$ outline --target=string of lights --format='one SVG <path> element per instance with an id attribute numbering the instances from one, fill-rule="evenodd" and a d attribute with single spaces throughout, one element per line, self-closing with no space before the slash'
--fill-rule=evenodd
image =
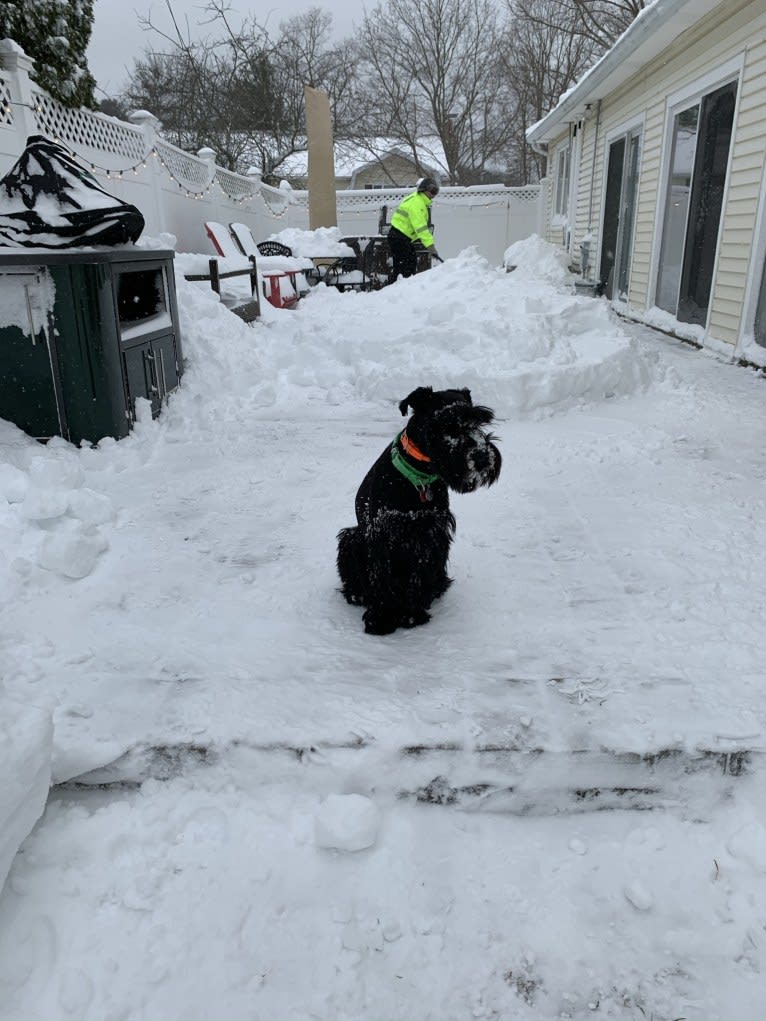
<path id="1" fill-rule="evenodd" d="M 155 145 L 134 164 L 121 168 L 105 167 L 89 158 L 85 157 L 72 148 L 71 143 L 55 134 L 53 138 L 56 142 L 67 146 L 75 157 L 90 168 L 93 173 L 99 172 L 109 179 L 122 180 L 126 174 L 137 176 L 140 172 L 148 167 L 148 160 L 152 158 L 156 160 L 167 175 L 188 198 L 198 200 L 209 194 L 216 187 L 232 202 L 241 205 L 254 199 L 260 192 L 255 190 L 239 197 L 232 196 L 220 183 L 214 176 L 212 181 L 203 188 L 198 190 L 191 188 L 174 173 Z"/>
<path id="2" fill-rule="evenodd" d="M 166 174 L 188 198 L 199 200 L 210 193 L 216 186 L 231 201 L 240 206 L 253 199 L 261 193 L 257 191 L 237 197 L 230 195 L 215 178 L 201 190 L 193 190 L 174 173 L 155 145 L 135 163 L 122 168 L 105 167 L 77 152 L 68 140 L 62 139 L 54 129 L 52 133 L 54 141 L 67 147 L 75 158 L 89 167 L 93 173 L 101 173 L 108 179 L 122 180 L 126 174 L 137 175 L 148 166 L 147 161 L 152 157 L 157 160 Z M 0 100 L 0 114 L 4 119 L 12 120 L 13 106 L 22 107 L 33 110 L 39 122 L 45 112 L 43 106 L 37 102 L 30 104 L 15 101 L 6 96 Z M 39 124 L 43 130 L 49 125 Z"/>

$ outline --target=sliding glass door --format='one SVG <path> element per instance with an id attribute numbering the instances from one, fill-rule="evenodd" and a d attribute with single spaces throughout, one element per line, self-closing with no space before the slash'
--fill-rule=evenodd
<path id="1" fill-rule="evenodd" d="M 762 347 L 766 348 L 766 261 L 765 259 L 761 279 L 756 311 L 754 329 L 754 333 L 755 341 Z"/>
<path id="2" fill-rule="evenodd" d="M 674 315 L 679 321 L 705 326 L 710 300 L 734 117 L 737 83 L 732 82 L 708 94 L 675 115 L 673 126 L 669 179 L 667 187 L 655 302 L 658 306 Z"/>
<path id="3" fill-rule="evenodd" d="M 610 143 L 607 170 L 607 180 L 604 207 L 601 256 L 599 275 L 601 290 L 607 297 L 627 302 L 635 220 L 640 150 L 640 134 L 636 131 L 631 131 Z"/>

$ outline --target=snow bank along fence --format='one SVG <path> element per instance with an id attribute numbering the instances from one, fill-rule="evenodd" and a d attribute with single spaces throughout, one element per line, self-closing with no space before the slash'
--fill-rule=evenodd
<path id="1" fill-rule="evenodd" d="M 5 174 L 21 155 L 29 135 L 41 134 L 66 145 L 97 178 L 107 191 L 137 206 L 146 218 L 146 235 L 154 236 L 166 232 L 176 235 L 178 251 L 207 251 L 208 245 L 203 224 L 205 220 L 246 223 L 259 241 L 288 227 L 308 229 L 308 192 L 265 185 L 259 177 L 238 175 L 216 165 L 214 151 L 204 148 L 195 156 L 161 139 L 158 120 L 145 111 L 131 114 L 131 123 L 84 109 L 67 109 L 43 91 L 28 76 L 34 64 L 15 44 L 3 41 L 0 46 L 0 173 Z M 449 256 L 472 244 L 493 264 L 500 264 L 507 245 L 542 231 L 543 204 L 540 185 L 514 189 L 498 186 L 442 189 L 434 208 L 435 233 L 440 254 Z M 391 210 L 409 189 L 338 191 L 338 223 L 343 235 L 376 234 L 380 210 L 384 204 Z"/>

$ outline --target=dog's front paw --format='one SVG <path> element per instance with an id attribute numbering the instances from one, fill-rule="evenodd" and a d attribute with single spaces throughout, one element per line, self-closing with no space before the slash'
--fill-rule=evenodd
<path id="1" fill-rule="evenodd" d="M 399 618 L 393 615 L 388 611 L 375 608 L 368 608 L 363 615 L 364 628 L 366 633 L 377 635 L 385 635 L 390 634 L 395 631 L 400 624 Z"/>
<path id="2" fill-rule="evenodd" d="M 401 621 L 401 626 L 407 628 L 411 628 L 425 624 L 429 622 L 431 618 L 430 614 L 425 609 L 418 609 L 404 615 Z"/>

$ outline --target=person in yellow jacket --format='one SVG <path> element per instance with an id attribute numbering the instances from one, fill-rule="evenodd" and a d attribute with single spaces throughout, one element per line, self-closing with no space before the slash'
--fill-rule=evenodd
<path id="1" fill-rule="evenodd" d="M 439 185 L 433 178 L 425 177 L 418 182 L 416 191 L 404 198 L 392 215 L 388 238 L 388 243 L 393 265 L 392 280 L 396 280 L 399 276 L 408 277 L 416 273 L 418 252 L 424 248 L 431 256 L 443 262 L 436 249 L 433 236 L 429 229 L 429 210 L 432 201 L 439 192 Z"/>

